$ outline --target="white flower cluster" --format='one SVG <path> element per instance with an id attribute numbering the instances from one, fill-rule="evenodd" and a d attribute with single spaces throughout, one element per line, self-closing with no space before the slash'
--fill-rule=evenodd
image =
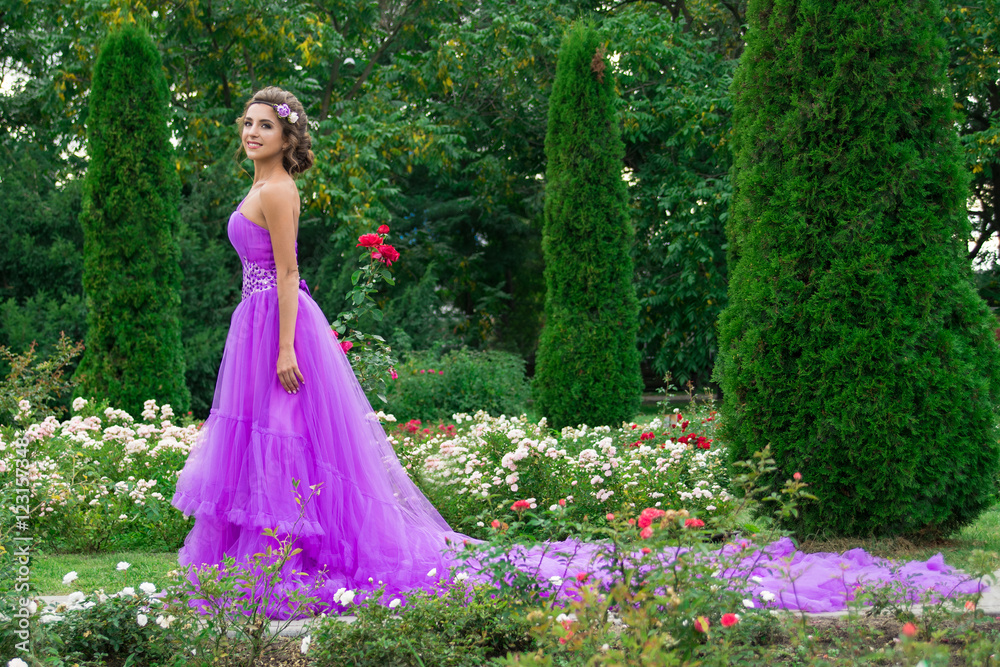
<path id="1" fill-rule="evenodd" d="M 420 470 L 422 481 L 444 487 L 455 498 L 494 498 L 498 506 L 508 506 L 523 493 L 535 491 L 538 479 L 550 478 L 565 494 L 576 487 L 587 489 L 576 502 L 597 509 L 601 506 L 661 506 L 716 510 L 718 504 L 733 501 L 726 489 L 728 483 L 724 449 L 715 442 L 707 449 L 700 449 L 684 435 L 709 428 L 703 425 L 682 430 L 677 417 L 656 418 L 646 425 L 624 424 L 620 428 L 579 426 L 562 428 L 558 438 L 551 435 L 543 421 L 533 424 L 525 417 L 493 417 L 481 411 L 473 415 L 461 413 L 453 415 L 454 422 L 463 426 L 453 436 L 443 432 L 419 440 L 403 434 L 392 441 L 407 470 Z M 510 442 L 506 450 L 497 451 L 497 442 Z M 524 488 L 526 479 L 532 479 L 532 486 Z"/>

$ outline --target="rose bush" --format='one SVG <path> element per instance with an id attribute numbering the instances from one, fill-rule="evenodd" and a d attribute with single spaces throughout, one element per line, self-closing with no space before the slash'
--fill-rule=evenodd
<path id="1" fill-rule="evenodd" d="M 492 417 L 484 412 L 453 415 L 454 429 L 442 424 L 434 428 L 405 424 L 390 436 L 402 463 L 450 524 L 479 538 L 487 535 L 485 523 L 496 516 L 513 517 L 512 504 L 528 496 L 535 498 L 539 507 L 563 506 L 569 517 L 595 519 L 619 511 L 630 512 L 643 507 L 658 508 L 685 507 L 707 516 L 726 513 L 732 506 L 725 451 L 714 439 L 716 416 L 708 407 L 691 414 L 676 413 L 656 418 L 643 426 L 631 422 L 617 427 L 567 427 L 556 433 L 547 428 L 545 420 L 533 423 L 525 417 Z"/>
<path id="2" fill-rule="evenodd" d="M 140 421 L 122 410 L 77 399 L 74 404 L 75 415 L 62 421 L 50 416 L 35 422 L 30 402 L 23 401 L 15 426 L 0 427 L 0 490 L 13 490 L 16 452 L 11 445 L 18 436 L 27 442 L 31 532 L 46 551 L 94 551 L 131 548 L 177 549 L 192 524 L 170 505 L 178 474 L 197 435 L 199 424 L 186 419 L 176 425 L 171 407 L 147 401 Z"/>

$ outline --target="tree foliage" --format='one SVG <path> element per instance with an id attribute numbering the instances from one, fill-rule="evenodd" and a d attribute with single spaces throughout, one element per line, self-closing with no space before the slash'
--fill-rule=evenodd
<path id="1" fill-rule="evenodd" d="M 538 408 L 555 428 L 584 423 L 592 425 L 619 424 L 635 415 L 642 389 L 636 340 L 638 304 L 632 287 L 633 265 L 630 255 L 634 234 L 628 214 L 626 188 L 622 178 L 623 145 L 620 138 L 616 109 L 613 72 L 608 71 L 606 45 L 592 25 L 579 21 L 567 32 L 562 44 L 548 110 L 545 222 L 542 245 L 545 258 L 545 320 L 539 342 L 534 387 Z"/>
<path id="2" fill-rule="evenodd" d="M 86 351 L 77 371 L 82 395 L 98 397 L 137 415 L 148 398 L 173 405 L 178 411 L 187 410 L 190 396 L 184 381 L 184 362 L 178 314 L 181 277 L 178 248 L 174 237 L 178 222 L 179 185 L 167 125 L 168 96 L 159 53 L 146 32 L 133 24 L 112 32 L 104 44 L 95 68 L 87 122 L 89 163 L 84 184 L 83 208 L 80 219 L 84 234 L 83 284 L 87 305 Z"/>
<path id="3" fill-rule="evenodd" d="M 804 508 L 795 525 L 802 534 L 864 535 L 948 531 L 969 521 L 996 501 L 999 454 L 995 407 L 1000 396 L 1000 351 L 992 333 L 996 322 L 972 287 L 965 245 L 969 230 L 964 205 L 967 187 L 945 72 L 946 57 L 937 1 L 859 0 L 753 0 L 747 46 L 733 83 L 735 160 L 732 215 L 728 223 L 730 280 L 729 303 L 721 317 L 719 377 L 725 393 L 722 422 L 733 460 L 745 459 L 769 443 L 777 464 L 772 486 L 800 471 L 820 501 Z"/>

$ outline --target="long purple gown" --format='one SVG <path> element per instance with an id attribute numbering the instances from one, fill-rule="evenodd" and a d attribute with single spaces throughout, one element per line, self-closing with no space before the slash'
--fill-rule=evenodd
<path id="1" fill-rule="evenodd" d="M 283 618 L 304 613 L 282 597 L 290 589 L 299 589 L 322 600 L 311 612 L 338 608 L 333 595 L 339 588 L 371 590 L 384 582 L 390 594 L 429 586 L 431 569 L 444 576 L 455 561 L 448 556 L 448 544 L 470 539 L 453 531 L 413 483 L 401 465 L 324 316 L 302 283 L 299 293 L 294 345 L 304 383 L 296 394 L 287 394 L 275 375 L 280 333 L 276 272 L 269 232 L 246 218 L 237 207 L 229 220 L 228 235 L 243 264 L 242 300 L 233 313 L 210 415 L 179 477 L 171 504 L 196 521 L 179 553 L 180 565 L 222 564 L 224 554 L 241 562 L 277 543 L 262 532 L 270 527 L 280 536 L 295 533 L 300 551 L 283 568 L 284 585 L 270 597 L 267 615 Z M 846 554 L 801 554 L 785 539 L 760 552 L 738 554 L 739 564 L 721 575 L 753 580 L 747 592 L 757 604 L 774 594 L 774 606 L 811 611 L 841 610 L 852 596 L 855 583 L 908 579 L 923 590 L 933 589 L 946 596 L 976 592 L 978 585 L 952 573 L 939 556 L 895 570 L 857 549 Z M 545 580 L 554 576 L 571 581 L 578 572 L 603 573 L 592 561 L 596 546 L 569 541 L 548 545 L 545 557 L 525 551 L 525 565 Z M 319 485 L 320 492 L 307 503 L 301 521 L 293 481 L 299 479 L 298 492 L 308 496 L 310 486 Z M 670 550 L 659 556 L 665 568 L 673 566 Z M 552 555 L 560 551 L 576 553 L 570 560 Z M 733 546 L 720 553 L 733 555 Z M 559 594 L 570 592 L 561 583 Z"/>
<path id="2" fill-rule="evenodd" d="M 279 334 L 279 313 L 276 272 L 269 231 L 247 219 L 238 208 L 229 219 L 228 235 L 243 264 L 242 300 L 232 315 L 210 415 L 179 477 L 171 504 L 196 520 L 179 553 L 180 565 L 221 563 L 224 553 L 239 559 L 276 545 L 274 539 L 261 534 L 268 527 L 280 534 L 296 533 L 301 553 L 293 557 L 286 569 L 313 574 L 326 569 L 323 597 L 340 588 L 369 587 L 369 578 L 387 583 L 392 591 L 427 585 L 427 574 L 433 567 L 444 573 L 446 539 L 460 539 L 413 483 L 400 464 L 323 313 L 304 288 L 299 290 L 294 346 L 304 383 L 296 394 L 287 394 L 276 375 Z M 317 483 L 320 492 L 307 503 L 301 522 L 292 480 L 299 480 L 298 490 L 306 497 Z"/>

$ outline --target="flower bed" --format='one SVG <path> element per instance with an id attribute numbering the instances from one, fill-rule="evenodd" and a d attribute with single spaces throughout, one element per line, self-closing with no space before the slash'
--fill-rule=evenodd
<path id="1" fill-rule="evenodd" d="M 30 528 L 42 549 L 52 551 L 93 551 L 128 548 L 176 549 L 190 528 L 190 522 L 170 505 L 176 479 L 198 432 L 198 423 L 174 424 L 170 405 L 159 406 L 148 400 L 139 422 L 122 410 L 77 399 L 73 406 L 75 414 L 62 422 L 51 416 L 39 422 L 31 422 L 31 405 L 23 400 L 15 418 L 24 428 L 5 427 L 0 430 L 0 493 L 5 500 L 1 512 L 13 512 L 12 501 L 15 478 L 15 439 L 19 434 L 29 452 L 27 469 L 30 488 Z"/>
<path id="2" fill-rule="evenodd" d="M 484 412 L 453 415 L 454 424 L 423 425 L 415 420 L 399 426 L 391 438 L 402 463 L 450 524 L 472 535 L 486 536 L 485 521 L 510 514 L 513 501 L 528 498 L 541 507 L 562 505 L 569 517 L 601 521 L 607 513 L 645 507 L 685 508 L 695 513 L 709 515 L 728 512 L 732 507 L 725 451 L 714 438 L 717 416 L 708 406 L 687 414 L 676 411 L 642 425 L 630 423 L 614 428 L 608 426 L 567 428 L 558 433 L 547 428 L 545 419 L 533 424 L 525 417 L 492 417 Z"/>

